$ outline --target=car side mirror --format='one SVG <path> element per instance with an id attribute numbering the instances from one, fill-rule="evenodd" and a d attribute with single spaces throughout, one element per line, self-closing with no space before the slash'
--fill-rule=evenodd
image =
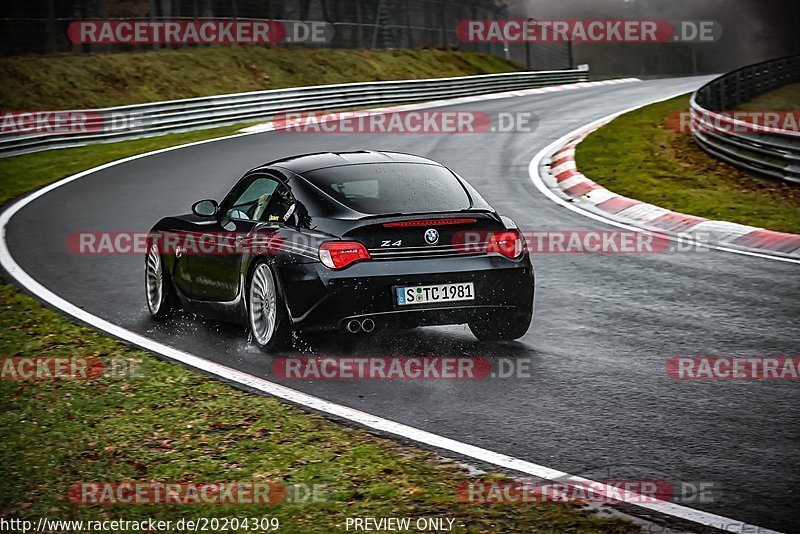
<path id="1" fill-rule="evenodd" d="M 203 217 L 212 217 L 216 215 L 218 210 L 218 205 L 216 201 L 207 199 L 199 201 L 192 205 L 192 212 L 196 215 Z"/>

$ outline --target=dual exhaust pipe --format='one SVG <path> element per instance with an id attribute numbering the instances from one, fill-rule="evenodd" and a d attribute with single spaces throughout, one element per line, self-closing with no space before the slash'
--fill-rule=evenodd
<path id="1" fill-rule="evenodd" d="M 346 329 L 348 333 L 355 334 L 362 332 L 366 333 L 370 333 L 375 330 L 376 325 L 373 319 L 367 318 L 362 320 L 352 319 L 346 323 Z"/>

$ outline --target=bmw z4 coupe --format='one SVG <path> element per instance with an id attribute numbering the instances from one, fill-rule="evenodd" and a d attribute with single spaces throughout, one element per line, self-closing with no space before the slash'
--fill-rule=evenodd
<path id="1" fill-rule="evenodd" d="M 421 157 L 393 152 L 358 151 L 338 153 L 315 153 L 277 160 L 248 171 L 221 201 L 201 200 L 193 205 L 191 214 L 163 218 L 150 232 L 145 263 L 146 300 L 150 312 L 157 320 L 166 317 L 179 308 L 247 326 L 255 343 L 267 351 L 278 349 L 289 340 L 293 331 L 337 331 L 346 336 L 364 335 L 379 329 L 398 329 L 422 326 L 466 323 L 478 340 L 497 341 L 518 339 L 528 331 L 533 315 L 534 272 L 524 238 L 512 220 L 498 214 L 465 180 L 443 165 Z"/>

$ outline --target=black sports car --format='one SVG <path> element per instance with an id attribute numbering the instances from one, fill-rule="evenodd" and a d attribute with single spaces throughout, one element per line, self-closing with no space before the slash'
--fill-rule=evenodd
<path id="1" fill-rule="evenodd" d="M 282 345 L 294 330 L 335 330 L 348 335 L 368 334 L 378 328 L 409 328 L 418 326 L 467 323 L 475 336 L 482 340 L 513 340 L 527 332 L 533 315 L 534 272 L 522 235 L 511 220 L 501 216 L 463 179 L 441 164 L 421 157 L 391 152 L 357 151 L 342 153 L 316 153 L 278 160 L 248 171 L 220 203 L 205 199 L 192 205 L 193 214 L 164 218 L 149 233 L 145 273 L 147 306 L 154 317 L 162 318 L 179 307 L 248 326 L 256 343 L 269 351 Z"/>

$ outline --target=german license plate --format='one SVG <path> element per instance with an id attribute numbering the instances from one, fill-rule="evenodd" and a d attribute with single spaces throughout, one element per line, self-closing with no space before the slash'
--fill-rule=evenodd
<path id="1" fill-rule="evenodd" d="M 461 283 L 421 286 L 414 286 L 400 287 L 396 288 L 397 301 L 398 305 L 407 305 L 474 300 L 475 295 L 473 282 L 468 283 Z"/>

